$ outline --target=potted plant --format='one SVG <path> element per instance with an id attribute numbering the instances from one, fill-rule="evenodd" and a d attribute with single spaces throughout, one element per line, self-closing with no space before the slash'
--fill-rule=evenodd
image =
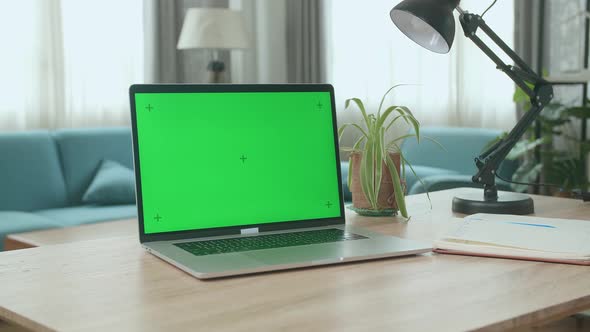
<path id="1" fill-rule="evenodd" d="M 585 122 L 590 111 L 590 107 L 570 107 L 558 102 L 553 102 L 540 114 L 538 120 L 540 124 L 540 137 L 534 139 L 534 133 L 529 128 L 529 138 L 517 143 L 506 159 L 511 160 L 524 160 L 511 178 L 513 191 L 526 192 L 529 188 L 529 183 L 535 183 L 540 180 L 551 186 L 558 186 L 561 188 L 545 188 L 544 193 L 569 197 L 573 190 L 587 190 L 590 186 L 590 182 L 586 173 L 585 162 L 586 157 L 590 152 L 590 143 L 583 141 L 574 135 L 574 119 Z M 528 102 L 528 97 L 521 89 L 517 89 L 514 96 L 514 101 L 518 103 Z M 536 151 L 538 158 L 533 156 Z M 555 143 L 559 138 L 560 144 Z"/>
<path id="2" fill-rule="evenodd" d="M 347 110 L 352 104 L 356 105 L 362 116 L 362 123 L 349 123 L 342 125 L 339 129 L 339 135 L 340 139 L 347 128 L 353 128 L 361 134 L 352 147 L 342 149 L 350 153 L 348 179 L 348 185 L 353 195 L 353 202 L 352 209 L 363 215 L 393 215 L 399 211 L 402 216 L 408 219 L 408 213 L 406 208 L 404 188 L 404 177 L 406 164 L 415 173 L 412 167 L 401 153 L 400 144 L 402 140 L 414 137 L 420 141 L 420 124 L 409 109 L 403 106 L 391 106 L 383 109 L 385 99 L 390 92 L 400 85 L 396 85 L 388 90 L 383 96 L 379 107 L 375 113 L 368 113 L 363 102 L 357 98 L 353 98 L 346 100 L 345 106 Z M 389 132 L 394 124 L 402 119 L 411 127 L 413 132 L 388 139 L 391 136 Z"/>

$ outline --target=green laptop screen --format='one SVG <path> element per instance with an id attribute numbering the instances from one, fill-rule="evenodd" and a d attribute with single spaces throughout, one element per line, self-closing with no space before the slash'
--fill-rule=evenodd
<path id="1" fill-rule="evenodd" d="M 330 92 L 225 92 L 221 93 L 135 93 L 136 121 L 144 228 L 146 234 L 166 232 L 340 217 L 340 201 Z"/>

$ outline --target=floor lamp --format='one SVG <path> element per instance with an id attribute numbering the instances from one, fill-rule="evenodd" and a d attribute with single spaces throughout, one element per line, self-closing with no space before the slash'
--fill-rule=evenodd
<path id="1" fill-rule="evenodd" d="M 202 49 L 211 51 L 211 59 L 207 67 L 209 74 L 209 83 L 224 83 L 225 63 L 219 58 L 219 51 L 223 50 L 246 49 L 250 46 L 245 22 L 240 12 L 234 10 L 218 8 L 191 8 L 187 11 L 177 46 L 179 50 L 194 49 Z"/>

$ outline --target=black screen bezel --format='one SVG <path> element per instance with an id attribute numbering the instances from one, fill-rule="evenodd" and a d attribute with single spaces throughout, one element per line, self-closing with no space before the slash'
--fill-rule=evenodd
<path id="1" fill-rule="evenodd" d="M 345 224 L 345 217 L 343 191 L 341 179 L 341 171 L 339 155 L 338 132 L 334 92 L 333 86 L 328 84 L 261 84 L 257 85 L 247 84 L 136 84 L 131 86 L 129 90 L 130 100 L 134 165 L 136 184 L 136 201 L 138 213 L 139 237 L 141 243 L 182 239 L 240 234 L 241 229 L 258 228 L 259 232 L 272 231 L 300 228 L 318 227 Z M 337 179 L 340 201 L 340 216 L 332 218 L 286 221 L 271 223 L 234 226 L 196 230 L 188 230 L 146 234 L 144 230 L 144 222 L 141 186 L 141 167 L 139 157 L 139 147 L 136 116 L 135 94 L 140 93 L 225 93 L 228 92 L 234 93 L 265 92 L 329 92 L 331 100 L 331 110 L 333 121 L 334 149 L 337 171 Z"/>

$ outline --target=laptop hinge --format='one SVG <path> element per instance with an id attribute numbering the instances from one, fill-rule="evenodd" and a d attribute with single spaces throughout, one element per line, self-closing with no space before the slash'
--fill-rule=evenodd
<path id="1" fill-rule="evenodd" d="M 242 235 L 247 234 L 258 234 L 259 232 L 259 228 L 257 227 L 255 228 L 253 228 L 241 229 L 240 232 Z"/>

